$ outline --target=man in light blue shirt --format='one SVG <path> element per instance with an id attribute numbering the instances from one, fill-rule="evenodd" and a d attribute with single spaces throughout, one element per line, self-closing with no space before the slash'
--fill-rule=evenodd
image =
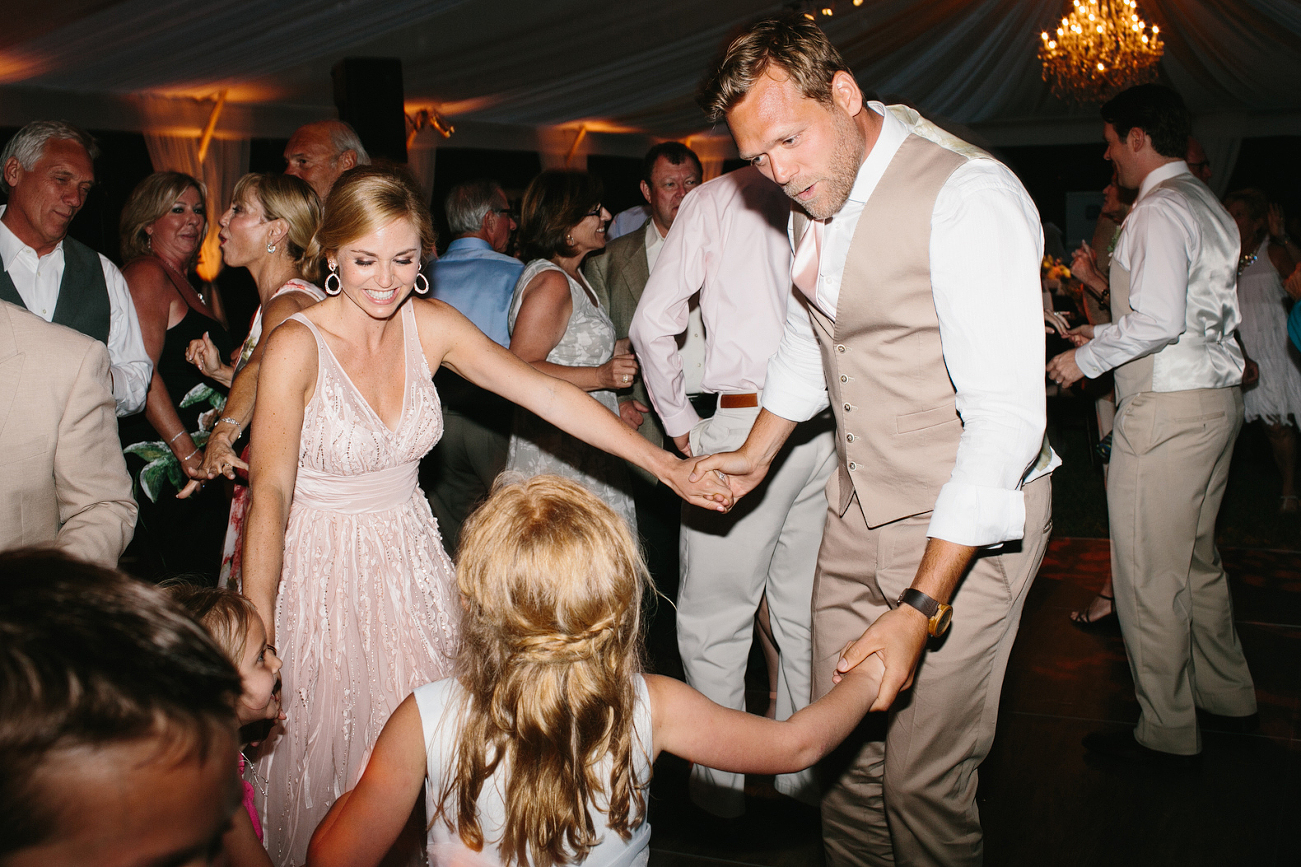
<path id="1" fill-rule="evenodd" d="M 445 202 L 449 226 L 456 235 L 443 256 L 427 267 L 431 296 L 456 308 L 494 341 L 508 348 L 508 308 L 524 263 L 503 253 L 516 226 L 504 192 L 498 183 L 479 179 L 453 187 Z M 444 435 L 422 468 L 422 483 L 440 525 L 443 542 L 450 554 L 455 552 L 462 522 L 487 493 L 506 462 L 513 408 L 509 402 L 470 383 L 445 368 L 434 376 L 444 408 Z"/>

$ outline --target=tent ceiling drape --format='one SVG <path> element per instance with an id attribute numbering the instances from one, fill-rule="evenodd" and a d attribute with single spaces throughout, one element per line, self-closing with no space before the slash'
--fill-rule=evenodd
<path id="1" fill-rule="evenodd" d="M 300 122 L 333 114 L 330 68 L 344 56 L 400 56 L 408 108 L 436 107 L 458 126 L 452 145 L 512 147 L 529 140 L 529 130 L 587 123 L 586 151 L 636 153 L 648 138 L 677 138 L 709 132 L 691 94 L 727 33 L 758 14 L 782 10 L 784 5 L 743 0 L 663 0 L 654 4 L 580 0 L 290 0 L 197 5 L 185 0 L 54 0 L 41 4 L 11 4 L 0 38 L 0 124 L 16 125 L 39 116 L 61 116 L 92 127 L 195 133 L 205 124 L 212 94 L 227 89 L 228 102 L 217 131 L 218 137 L 287 136 Z M 1035 52 L 1039 32 L 1060 17 L 1067 0 L 869 0 L 856 9 L 841 0 L 837 16 L 821 21 L 868 91 L 909 103 L 992 144 L 1066 143 L 1098 139 L 1096 112 L 1056 101 L 1040 79 Z M 1225 136 L 1301 134 L 1301 4 L 1295 0 L 1139 0 L 1146 15 L 1161 25 L 1167 48 L 1161 75 L 1186 96 L 1203 132 Z"/>

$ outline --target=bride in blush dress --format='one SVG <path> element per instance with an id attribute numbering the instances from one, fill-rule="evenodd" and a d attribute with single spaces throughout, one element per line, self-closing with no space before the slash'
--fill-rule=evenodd
<path id="1" fill-rule="evenodd" d="M 712 472 L 690 483 L 693 464 L 656 449 L 578 388 L 540 373 L 495 343 L 447 304 L 409 297 L 414 289 L 428 289 L 418 267 L 433 247 L 434 233 L 419 190 L 405 173 L 362 166 L 344 174 L 333 189 L 311 251 L 327 268 L 325 301 L 292 316 L 268 338 L 259 379 L 250 450 L 250 504 L 244 548 L 244 591 L 265 619 L 269 641 L 282 659 L 284 721 L 269 737 L 254 771 L 267 850 L 278 865 L 301 865 L 314 828 L 339 796 L 356 784 L 388 715 L 416 687 L 450 675 L 457 646 L 459 604 L 435 520 L 417 484 L 417 463 L 442 434 L 441 409 L 430 371 L 441 364 L 604 450 L 644 467 L 694 504 L 723 511 L 731 502 L 727 487 Z"/>

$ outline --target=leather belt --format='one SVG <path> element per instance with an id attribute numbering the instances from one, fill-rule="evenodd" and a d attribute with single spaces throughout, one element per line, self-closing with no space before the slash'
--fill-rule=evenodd
<path id="1" fill-rule="evenodd" d="M 738 394 L 720 394 L 718 401 L 719 408 L 727 409 L 742 408 L 751 408 L 759 406 L 759 397 L 757 393 L 742 393 Z"/>

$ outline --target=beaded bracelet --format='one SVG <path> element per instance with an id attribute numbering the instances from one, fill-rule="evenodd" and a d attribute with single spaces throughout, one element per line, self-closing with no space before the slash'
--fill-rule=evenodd
<path id="1" fill-rule="evenodd" d="M 238 430 L 242 427 L 241 423 L 236 419 L 232 417 L 222 417 L 218 419 L 217 424 L 224 423 L 228 423 L 234 425 Z"/>

